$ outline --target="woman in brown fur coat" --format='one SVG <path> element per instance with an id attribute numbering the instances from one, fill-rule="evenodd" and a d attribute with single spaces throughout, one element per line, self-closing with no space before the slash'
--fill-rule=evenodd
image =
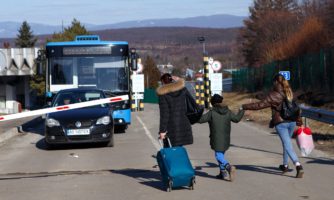
<path id="1" fill-rule="evenodd" d="M 159 98 L 160 120 L 160 126 L 159 130 L 160 138 L 164 139 L 167 134 L 173 146 L 179 146 L 191 144 L 193 143 L 193 138 L 191 125 L 186 115 L 186 106 L 185 101 L 186 97 L 186 93 L 189 93 L 185 86 L 185 80 L 181 79 L 174 81 L 170 74 L 167 73 L 161 76 L 162 86 L 157 89 L 157 94 Z"/>

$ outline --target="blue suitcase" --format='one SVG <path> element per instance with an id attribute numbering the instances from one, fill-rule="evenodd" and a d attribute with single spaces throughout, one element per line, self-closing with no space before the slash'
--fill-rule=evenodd
<path id="1" fill-rule="evenodd" d="M 192 190 L 194 189 L 195 179 L 195 172 L 189 159 L 186 149 L 183 147 L 171 147 L 171 144 L 168 138 L 167 138 L 170 148 L 163 148 L 163 143 L 160 139 L 159 141 L 162 148 L 157 154 L 157 160 L 162 178 L 162 180 L 166 187 L 168 192 L 169 192 L 174 188 L 178 187 L 187 186 Z"/>

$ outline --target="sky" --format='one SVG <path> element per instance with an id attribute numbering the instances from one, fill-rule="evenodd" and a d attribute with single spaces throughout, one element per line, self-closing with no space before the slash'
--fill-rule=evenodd
<path id="1" fill-rule="evenodd" d="M 148 19 L 183 18 L 199 16 L 206 16 L 218 14 L 228 14 L 240 16 L 249 16 L 248 7 L 252 5 L 253 0 L 7 0 L 1 3 L 0 22 L 10 21 L 21 22 L 26 21 L 29 23 L 39 23 L 51 25 L 60 25 L 64 22 L 64 25 L 70 24 L 74 17 L 81 22 L 95 25 L 110 24 L 127 21 L 138 21 Z"/>

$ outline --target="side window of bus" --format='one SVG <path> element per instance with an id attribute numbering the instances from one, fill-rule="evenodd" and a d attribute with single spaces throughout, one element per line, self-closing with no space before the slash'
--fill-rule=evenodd
<path id="1" fill-rule="evenodd" d="M 53 75 L 52 79 L 54 84 L 64 84 L 65 82 L 65 77 L 64 73 L 62 69 L 63 69 L 63 66 L 59 64 L 56 63 L 53 67 L 52 75 Z"/>
<path id="2" fill-rule="evenodd" d="M 59 61 L 55 61 L 52 66 L 52 84 L 73 84 L 73 72 L 72 61 L 70 60 L 57 60 Z"/>

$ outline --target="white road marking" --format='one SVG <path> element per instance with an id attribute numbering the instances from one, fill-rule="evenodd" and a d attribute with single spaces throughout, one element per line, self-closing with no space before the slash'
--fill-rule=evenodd
<path id="1" fill-rule="evenodd" d="M 148 129 L 144 123 L 140 118 L 141 117 L 136 116 L 137 120 L 140 122 L 143 127 L 145 131 L 145 133 L 151 141 L 153 144 L 157 151 L 159 151 L 161 148 L 157 140 L 158 139 L 155 139 L 153 138 L 151 133 Z"/>

